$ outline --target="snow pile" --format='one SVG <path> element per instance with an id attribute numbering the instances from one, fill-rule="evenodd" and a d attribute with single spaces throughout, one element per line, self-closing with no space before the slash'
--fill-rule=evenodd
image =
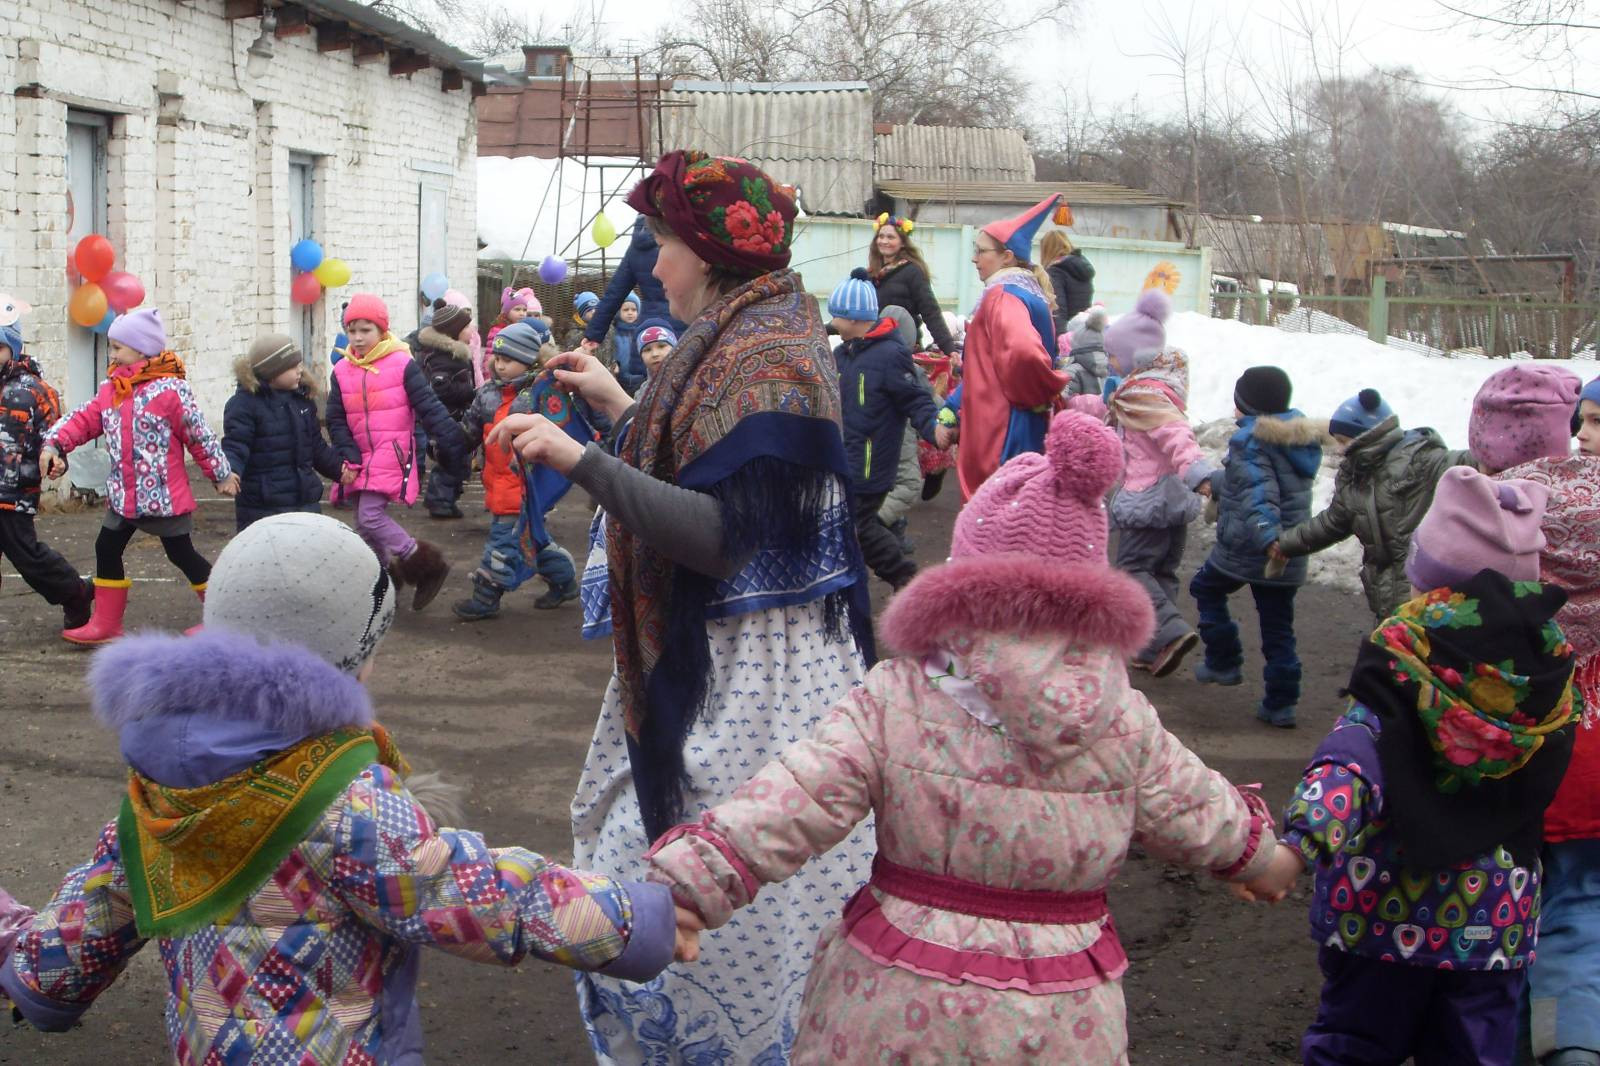
<path id="1" fill-rule="evenodd" d="M 480 259 L 505 259 L 539 261 L 549 254 L 570 260 L 597 251 L 588 234 L 597 213 L 603 209 L 619 234 L 626 234 L 637 214 L 623 202 L 625 195 L 646 172 L 637 160 L 590 158 L 590 163 L 633 164 L 633 169 L 586 167 L 575 157 L 566 160 L 480 156 L 477 161 L 477 204 Z M 609 254 L 620 256 L 627 246 L 625 235 L 609 248 Z M 602 177 L 606 184 L 606 197 L 599 192 Z"/>
<path id="2" fill-rule="evenodd" d="M 1399 417 L 1402 427 L 1433 426 L 1451 448 L 1467 448 L 1467 426 L 1473 399 L 1484 380 L 1512 363 L 1507 360 L 1438 358 L 1373 343 L 1364 336 L 1288 333 L 1269 326 L 1255 326 L 1190 312 L 1177 313 L 1168 321 L 1168 341 L 1188 354 L 1191 377 L 1189 414 L 1203 449 L 1221 463 L 1233 425 L 1233 385 L 1247 367 L 1265 364 L 1278 365 L 1288 372 L 1294 385 L 1294 405 L 1311 417 L 1327 419 L 1341 402 L 1367 387 L 1377 388 Z M 1353 538 L 1310 558 L 1309 579 L 1359 594 L 1360 545 Z M 1313 512 L 1320 511 L 1330 500 L 1340 457 L 1330 446 L 1313 491 Z M 1556 361 L 1586 380 L 1600 370 L 1593 361 Z M 1214 528 L 1197 522 L 1195 530 L 1207 544 L 1214 536 Z"/>

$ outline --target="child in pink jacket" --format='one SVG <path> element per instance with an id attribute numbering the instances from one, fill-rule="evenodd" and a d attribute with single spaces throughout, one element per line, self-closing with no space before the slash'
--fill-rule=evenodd
<path id="1" fill-rule="evenodd" d="M 929 1047 L 956 1061 L 1125 1064 L 1127 1039 L 1121 979 L 1128 962 L 1107 906 L 1106 890 L 1134 841 L 1155 857 L 1244 882 L 1264 871 L 1275 855 L 1272 818 L 1259 796 L 1243 794 L 1166 732 L 1148 701 L 1128 685 L 1125 658 L 1146 643 L 1153 623 L 1149 599 L 1134 581 L 1109 567 L 1103 497 L 1122 468 L 1121 449 L 1108 427 L 1070 410 L 1054 417 L 1044 454 L 1018 455 L 986 481 L 957 519 L 950 562 L 924 571 L 888 606 L 879 633 L 903 655 L 883 662 L 802 741 L 765 766 L 728 801 L 664 835 L 651 852 L 651 878 L 672 887 L 683 931 L 719 927 L 766 884 L 781 882 L 873 813 L 879 849 L 870 882 L 847 902 L 841 921 L 825 931 L 806 987 L 792 1059 L 794 1063 L 921 1061 Z M 713 933 L 699 950 L 719 950 Z"/>
<path id="2" fill-rule="evenodd" d="M 1155 635 L 1134 659 L 1133 665 L 1160 677 L 1172 673 L 1199 639 L 1178 608 L 1179 586 L 1177 571 L 1183 557 L 1188 523 L 1202 510 L 1202 495 L 1210 493 L 1209 477 L 1218 469 L 1201 452 L 1186 413 L 1189 380 L 1186 357 L 1180 350 L 1164 347 L 1140 351 L 1131 357 L 1132 371 L 1109 397 L 1110 419 L 1122 437 L 1126 466 L 1125 477 L 1111 504 L 1111 519 L 1119 535 L 1115 565 L 1140 582 L 1157 612 Z"/>
<path id="3" fill-rule="evenodd" d="M 191 537 L 196 503 L 189 487 L 183 454 L 185 448 L 223 496 L 236 496 L 239 485 L 218 440 L 201 413 L 188 382 L 184 363 L 166 347 L 168 341 L 158 309 L 148 308 L 119 316 L 109 328 L 111 369 L 94 396 L 46 432 L 40 455 L 47 477 L 59 477 L 67 470 L 63 456 L 103 435 L 112 462 L 106 488 L 108 509 L 97 539 L 93 613 L 87 624 L 62 631 L 66 641 L 82 645 L 104 644 L 121 636 L 131 582 L 126 575 L 122 556 L 137 531 L 160 537 L 166 556 L 183 574 L 203 602 L 211 565 L 194 547 Z"/>

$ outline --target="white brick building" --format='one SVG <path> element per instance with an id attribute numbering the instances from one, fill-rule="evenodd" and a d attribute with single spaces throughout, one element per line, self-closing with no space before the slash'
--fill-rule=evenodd
<path id="1" fill-rule="evenodd" d="M 24 323 L 29 348 L 70 405 L 88 397 L 105 368 L 105 341 L 67 318 L 66 256 L 83 234 L 103 232 L 118 251 L 117 267 L 138 275 L 164 320 L 207 414 L 217 418 L 233 388 L 231 362 L 259 332 L 284 331 L 301 338 L 311 367 L 324 376 L 342 299 L 357 291 L 375 291 L 388 302 L 397 334 L 415 326 L 420 277 L 439 270 L 465 291 L 475 291 L 475 95 L 481 92 L 481 68 L 463 54 L 348 0 L 0 0 L 0 285 L 34 306 Z M 306 235 L 352 266 L 353 281 L 305 310 L 291 302 L 289 248 Z"/>

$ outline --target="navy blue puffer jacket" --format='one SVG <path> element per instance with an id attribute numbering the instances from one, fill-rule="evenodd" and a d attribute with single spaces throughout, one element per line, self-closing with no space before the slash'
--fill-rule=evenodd
<path id="1" fill-rule="evenodd" d="M 1209 561 L 1217 569 L 1234 578 L 1263 585 L 1298 586 L 1306 581 L 1307 562 L 1304 556 L 1291 559 L 1281 577 L 1266 578 L 1267 548 L 1280 540 L 1284 532 L 1310 518 L 1312 486 L 1322 460 L 1322 443 L 1327 434 L 1327 424 L 1293 410 L 1280 414 L 1240 417 L 1229 443 L 1225 466 L 1211 478 L 1218 505 L 1217 540 Z"/>
<path id="2" fill-rule="evenodd" d="M 336 481 L 342 470 L 342 459 L 322 434 L 315 405 L 304 385 L 293 391 L 273 390 L 257 381 L 246 366 L 235 367 L 240 386 L 225 406 L 222 446 L 232 468 L 242 478 L 237 505 L 251 511 L 303 507 L 320 502 L 324 488 L 320 475 Z"/>

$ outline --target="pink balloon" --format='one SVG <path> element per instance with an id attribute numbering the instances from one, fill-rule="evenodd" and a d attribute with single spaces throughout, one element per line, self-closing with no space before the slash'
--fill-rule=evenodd
<path id="1" fill-rule="evenodd" d="M 143 285 L 134 275 L 124 271 L 114 271 L 107 274 L 99 284 L 106 294 L 110 308 L 120 314 L 142 303 L 146 295 Z"/>
<path id="2" fill-rule="evenodd" d="M 291 286 L 291 297 L 294 302 L 302 305 L 314 303 L 322 295 L 323 287 L 313 273 L 305 272 L 295 276 Z"/>

